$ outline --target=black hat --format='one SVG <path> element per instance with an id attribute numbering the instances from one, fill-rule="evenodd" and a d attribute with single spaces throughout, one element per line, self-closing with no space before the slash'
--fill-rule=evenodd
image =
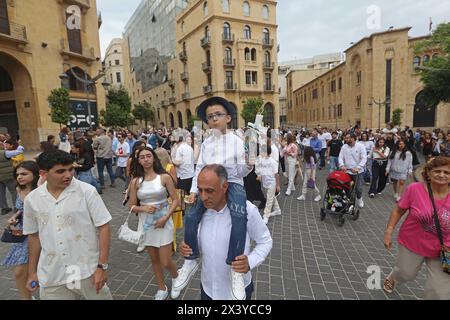
<path id="1" fill-rule="evenodd" d="M 230 116 L 234 115 L 235 111 L 235 109 L 231 103 L 225 99 L 221 97 L 211 97 L 201 103 L 197 110 L 197 114 L 200 119 L 204 122 L 207 123 L 207 119 L 206 110 L 207 108 L 213 105 L 220 105 L 224 107 Z"/>

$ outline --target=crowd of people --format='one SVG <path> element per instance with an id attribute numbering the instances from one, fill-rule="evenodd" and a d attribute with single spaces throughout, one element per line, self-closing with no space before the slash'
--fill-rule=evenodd
<path id="1" fill-rule="evenodd" d="M 177 299 L 201 264 L 201 299 L 250 299 L 254 288 L 250 270 L 256 268 L 266 259 L 272 247 L 272 239 L 267 225 L 270 219 L 282 214 L 282 206 L 277 199 L 283 188 L 286 197 L 292 196 L 300 186 L 298 201 L 307 201 L 309 188 L 315 194 L 311 201 L 318 202 L 322 200 L 318 171 L 326 170 L 328 174 L 340 169 L 350 175 L 354 182 L 358 207 L 364 208 L 364 183 L 368 198 L 379 197 L 391 183 L 396 204 L 385 233 L 385 247 L 391 250 L 393 230 L 403 214 L 410 212 L 400 231 L 398 260 L 394 270 L 386 279 L 384 286 L 385 292 L 392 292 L 396 285 L 414 279 L 424 260 L 428 266 L 427 299 L 450 299 L 450 277 L 439 269 L 440 243 L 427 190 L 428 184 L 435 194 L 444 246 L 450 245 L 450 197 L 448 191 L 450 180 L 450 133 L 437 129 L 430 133 L 389 125 L 383 130 L 364 130 L 359 126 L 334 131 L 323 128 L 289 130 L 254 127 L 237 130 L 228 130 L 234 108 L 223 98 L 214 97 L 204 101 L 198 109 L 198 116 L 208 126 L 207 130 L 197 127 L 188 130 L 179 128 L 151 127 L 134 132 L 128 129 L 90 130 L 84 133 L 63 128 L 57 137 L 50 135 L 47 140 L 40 143 L 40 152 L 33 161 L 26 161 L 19 138 L 0 134 L 0 196 L 1 214 L 12 214 L 8 221 L 9 227 L 23 233 L 20 241 L 12 245 L 1 265 L 14 268 L 17 287 L 23 299 L 32 299 L 32 293 L 40 288 L 40 299 L 72 299 L 80 296 L 89 299 L 112 299 L 107 283 L 108 260 L 111 241 L 110 214 L 100 196 L 106 188 L 105 167 L 108 175 L 110 188 L 121 188 L 124 206 L 139 217 L 138 231 L 144 235 L 136 250 L 148 252 L 157 283 L 156 300 Z M 80 283 L 76 288 L 69 285 L 67 269 L 72 266 L 80 268 Z M 424 181 L 408 185 L 421 161 L 425 164 Z M 177 250 L 185 258 L 181 269 L 177 270 L 173 255 Z M 6 198 L 6 187 L 11 194 L 16 211 L 9 207 Z M 179 229 L 184 229 L 184 240 L 177 247 L 176 238 Z M 164 270 L 168 271 L 172 279 L 170 291 L 164 280 Z"/>

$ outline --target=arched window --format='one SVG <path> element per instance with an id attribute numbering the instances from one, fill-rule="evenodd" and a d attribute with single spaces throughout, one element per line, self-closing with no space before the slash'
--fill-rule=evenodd
<path id="1" fill-rule="evenodd" d="M 429 62 L 430 58 L 430 56 L 428 55 L 424 55 L 423 58 L 423 64 L 425 64 Z"/>
<path id="2" fill-rule="evenodd" d="M 270 33 L 268 29 L 266 27 L 263 31 L 263 40 L 265 44 L 269 44 L 270 40 Z"/>
<path id="3" fill-rule="evenodd" d="M 179 110 L 177 114 L 178 120 L 178 126 L 179 128 L 183 128 L 183 123 L 182 114 Z"/>
<path id="4" fill-rule="evenodd" d="M 170 122 L 170 127 L 173 128 L 174 128 L 175 124 L 174 119 L 174 117 L 172 113 L 169 114 Z"/>
<path id="5" fill-rule="evenodd" d="M 270 66 L 271 62 L 271 58 L 270 53 L 269 51 L 265 51 L 264 56 L 264 61 L 266 65 L 266 66 Z"/>
<path id="6" fill-rule="evenodd" d="M 417 57 L 414 57 L 413 62 L 413 66 L 414 68 L 419 67 L 421 62 L 421 58 L 419 56 L 415 56 Z"/>
<path id="7" fill-rule="evenodd" d="M 228 0 L 222 0 L 223 12 L 225 13 L 229 13 L 230 11 L 230 1 Z"/>
<path id="8" fill-rule="evenodd" d="M 244 16 L 250 16 L 250 4 L 246 1 L 244 1 L 243 6 L 243 10 Z"/>
<path id="9" fill-rule="evenodd" d="M 268 20 L 269 18 L 269 9 L 267 5 L 263 5 L 262 10 L 262 17 L 263 19 Z"/>
<path id="10" fill-rule="evenodd" d="M 250 50 L 249 48 L 245 48 L 244 52 L 245 60 L 250 61 L 251 59 Z"/>
<path id="11" fill-rule="evenodd" d="M 0 92 L 2 92 L 13 91 L 14 87 L 13 88 L 13 83 L 9 74 L 5 69 L 0 66 Z"/>
<path id="12" fill-rule="evenodd" d="M 73 74 L 74 73 L 79 77 L 77 78 L 85 79 L 85 72 L 81 69 L 77 67 L 73 67 L 71 72 L 70 68 L 69 70 L 65 72 L 68 76 L 69 78 L 67 83 L 63 84 L 67 89 L 68 89 L 72 91 L 85 92 L 86 92 L 85 84 L 77 79 Z M 95 90 L 95 86 L 93 87 L 91 86 L 89 90 L 91 93 L 93 89 L 94 90 Z M 88 74 L 86 79 L 90 80 L 91 78 Z"/>
<path id="13" fill-rule="evenodd" d="M 250 26 L 246 25 L 244 27 L 244 38 L 247 39 L 251 39 L 251 30 Z"/>
<path id="14" fill-rule="evenodd" d="M 229 23 L 225 22 L 223 28 L 224 35 L 226 39 L 231 39 L 231 27 Z"/>
<path id="15" fill-rule="evenodd" d="M 252 61 L 256 61 L 257 60 L 256 55 L 257 57 L 257 52 L 255 48 L 254 47 L 251 51 L 251 59 Z"/>
<path id="16" fill-rule="evenodd" d="M 207 16 L 209 12 L 208 11 L 208 2 L 206 1 L 203 6 L 203 12 L 205 17 Z"/>
<path id="17" fill-rule="evenodd" d="M 232 49 L 228 47 L 225 50 L 225 62 L 228 64 L 232 64 Z"/>

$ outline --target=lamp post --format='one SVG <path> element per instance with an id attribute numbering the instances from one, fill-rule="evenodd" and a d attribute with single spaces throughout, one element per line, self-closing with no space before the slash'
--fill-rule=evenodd
<path id="1" fill-rule="evenodd" d="M 377 105 L 379 110 L 378 119 L 378 129 L 382 130 L 381 129 L 381 106 L 385 106 L 390 103 L 390 99 L 386 99 L 386 100 L 382 102 L 381 100 L 375 100 L 372 96 L 370 103 L 369 101 L 369 106 L 372 107 L 374 103 L 375 104 Z"/>
<path id="2" fill-rule="evenodd" d="M 87 70 L 83 70 L 84 74 L 84 79 L 78 76 L 74 71 L 72 67 L 69 63 L 64 63 L 64 65 L 67 65 L 73 77 L 79 81 L 84 84 L 84 88 L 86 93 L 86 97 L 88 113 L 88 119 L 89 128 L 92 129 L 92 117 L 91 112 L 90 95 L 89 97 L 90 92 L 90 88 L 94 87 L 99 79 L 105 77 L 105 74 L 102 70 L 98 75 L 91 79 L 88 79 L 88 75 Z M 69 80 L 69 77 L 65 71 L 58 77 L 62 80 Z M 102 84 L 106 91 L 110 85 L 105 79 Z"/>

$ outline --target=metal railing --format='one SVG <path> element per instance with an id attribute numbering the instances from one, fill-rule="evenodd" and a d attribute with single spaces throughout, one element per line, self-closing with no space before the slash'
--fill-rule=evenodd
<path id="1" fill-rule="evenodd" d="M 273 92 L 275 91 L 275 85 L 265 85 L 264 87 L 264 91 L 268 91 Z"/>
<path id="2" fill-rule="evenodd" d="M 223 33 L 222 36 L 222 41 L 225 42 L 233 43 L 235 40 L 235 35 L 230 33 Z"/>
<path id="3" fill-rule="evenodd" d="M 190 93 L 188 92 L 186 92 L 182 94 L 182 100 L 188 100 L 190 97 Z"/>
<path id="4" fill-rule="evenodd" d="M 263 65 L 263 68 L 266 69 L 274 69 L 275 65 L 275 63 L 273 62 L 269 62 L 265 61 Z"/>
<path id="5" fill-rule="evenodd" d="M 201 39 L 201 46 L 204 47 L 210 46 L 211 42 L 211 38 L 208 36 L 207 36 Z"/>
<path id="6" fill-rule="evenodd" d="M 15 40 L 17 40 L 21 42 L 28 42 L 26 28 L 25 26 L 12 22 L 5 18 L 0 18 L 0 34 L 2 34 L 6 35 Z"/>
<path id="7" fill-rule="evenodd" d="M 186 72 L 184 72 L 180 74 L 180 77 L 182 81 L 187 81 L 189 78 L 189 74 Z"/>
<path id="8" fill-rule="evenodd" d="M 274 46 L 274 39 L 267 38 L 263 38 L 262 44 L 264 45 L 262 46 L 270 46 L 270 47 Z"/>
<path id="9" fill-rule="evenodd" d="M 203 87 L 204 94 L 208 94 L 212 93 L 212 89 L 213 90 L 211 85 L 208 85 Z"/>
<path id="10" fill-rule="evenodd" d="M 237 90 L 237 83 L 228 82 L 227 81 L 224 85 L 225 90 L 229 91 L 233 91 Z"/>
<path id="11" fill-rule="evenodd" d="M 202 70 L 206 72 L 211 71 L 212 67 L 210 63 L 211 62 L 206 62 L 202 63 Z"/>
<path id="12" fill-rule="evenodd" d="M 170 97 L 169 100 L 169 104 L 174 105 L 176 102 L 176 98 L 174 97 Z"/>
<path id="13" fill-rule="evenodd" d="M 182 61 L 187 61 L 187 52 L 185 51 L 183 51 L 179 53 L 179 59 Z"/>
<path id="14" fill-rule="evenodd" d="M 71 50 L 70 47 L 68 40 L 64 39 L 61 39 L 61 49 L 63 53 L 68 53 L 66 54 L 81 56 L 87 59 L 88 60 L 95 60 L 95 53 L 94 48 L 90 47 L 90 48 L 83 47 L 81 48 L 81 52 L 76 52 Z"/>
<path id="15" fill-rule="evenodd" d="M 236 59 L 233 59 L 225 58 L 223 61 L 224 66 L 229 67 L 235 67 L 236 63 Z"/>

